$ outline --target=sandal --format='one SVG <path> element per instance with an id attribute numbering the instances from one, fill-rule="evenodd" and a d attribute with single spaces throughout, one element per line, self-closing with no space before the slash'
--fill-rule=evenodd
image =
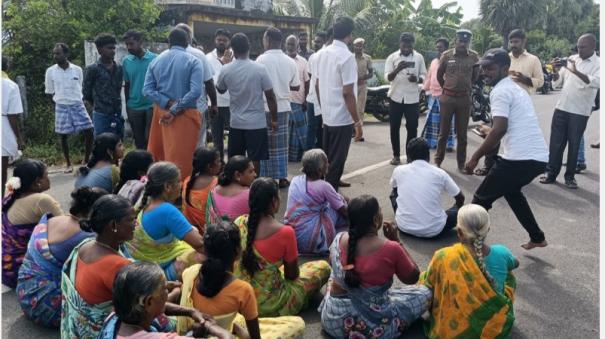
<path id="1" fill-rule="evenodd" d="M 489 170 L 488 168 L 484 167 L 482 168 L 476 169 L 473 173 L 478 176 L 486 176 L 488 174 Z"/>
<path id="2" fill-rule="evenodd" d="M 71 166 L 67 166 L 63 172 L 63 173 L 68 174 L 73 172 L 73 167 Z"/>

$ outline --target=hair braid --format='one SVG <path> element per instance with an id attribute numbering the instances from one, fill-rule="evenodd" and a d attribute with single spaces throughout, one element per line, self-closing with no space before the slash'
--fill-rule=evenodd
<path id="1" fill-rule="evenodd" d="M 358 240 L 365 234 L 358 234 L 357 228 L 351 228 L 348 233 L 349 237 L 347 252 L 347 265 L 353 265 L 353 268 L 345 271 L 345 283 L 350 287 L 358 287 L 360 284 L 360 280 L 359 276 L 355 270 L 354 267 L 356 259 L 357 244 Z"/>
<path id="2" fill-rule="evenodd" d="M 258 178 L 251 185 L 249 196 L 249 203 L 250 211 L 247 224 L 248 232 L 246 247 L 242 260 L 242 264 L 251 277 L 259 269 L 256 257 L 253 248 L 253 244 L 260 221 L 263 216 L 270 215 L 270 209 L 274 200 L 279 198 L 279 190 L 275 181 L 270 178 Z"/>
<path id="3" fill-rule="evenodd" d="M 264 206 L 259 206 L 258 204 L 254 204 L 252 200 L 250 202 L 251 209 L 248 217 L 247 228 L 248 231 L 245 251 L 242 258 L 242 264 L 251 277 L 253 276 L 258 269 L 258 264 L 256 259 L 256 255 L 254 254 L 253 245 L 260 220 L 265 213 Z"/>
<path id="4" fill-rule="evenodd" d="M 482 271 L 486 278 L 492 286 L 495 286 L 495 281 L 488 271 L 485 265 L 485 259 L 483 255 L 483 249 L 485 237 L 481 236 L 477 236 L 473 241 L 473 245 L 475 254 L 480 270 Z"/>
<path id="5" fill-rule="evenodd" d="M 362 195 L 350 201 L 347 210 L 350 220 L 349 235 L 347 253 L 347 265 L 353 266 L 345 269 L 345 283 L 350 287 L 356 288 L 360 286 L 361 282 L 360 278 L 354 266 L 356 260 L 357 244 L 359 239 L 366 235 L 371 233 L 374 229 L 375 224 L 374 219 L 380 212 L 380 208 L 377 199 L 370 195 Z"/>

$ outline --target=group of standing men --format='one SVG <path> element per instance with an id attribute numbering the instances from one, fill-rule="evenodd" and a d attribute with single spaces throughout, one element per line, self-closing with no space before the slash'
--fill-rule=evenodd
<path id="1" fill-rule="evenodd" d="M 353 20 L 347 17 L 336 19 L 328 33 L 318 33 L 314 40 L 315 51 L 307 48 L 308 36 L 305 32 L 285 38 L 286 53 L 282 52 L 283 34 L 278 28 L 268 27 L 263 36 L 264 53 L 255 61 L 249 60 L 250 42 L 243 32 L 233 35 L 223 28 L 215 32 L 215 49 L 207 54 L 195 47 L 191 28 L 184 24 L 177 25 L 169 34 L 169 49 L 157 55 L 143 48 L 143 37 L 140 32 L 128 31 L 123 38 L 129 53 L 119 65 L 115 60 L 117 40 L 112 34 L 100 33 L 94 41 L 100 58 L 84 70 L 68 61 L 69 47 L 59 42 L 53 51 L 55 64 L 46 71 L 46 93 L 54 95 L 56 117 L 55 130 L 60 136 L 68 172 L 72 171 L 67 140 L 69 134 L 84 133 L 86 149 L 84 161 L 88 161 L 94 136 L 108 132 L 124 137 L 121 94 L 122 86 L 125 91 L 127 114 L 137 148 L 150 150 L 156 160 L 172 161 L 180 167 L 183 177 L 190 175 L 195 147 L 206 144 L 205 132 L 209 121 L 215 147 L 224 155 L 223 134 L 227 120 L 229 128 L 228 156 L 246 155 L 253 161 L 257 173 L 277 180 L 280 187 L 287 187 L 287 161 L 299 161 L 304 150 L 323 146 L 330 160 L 329 182 L 336 188 L 347 184 L 340 181 L 352 135 L 358 140 L 362 139 L 361 120 L 357 110 L 357 85 L 365 87 L 365 82 L 372 74 L 371 68 L 358 80 L 358 69 L 354 54 L 346 47 L 352 41 Z"/>

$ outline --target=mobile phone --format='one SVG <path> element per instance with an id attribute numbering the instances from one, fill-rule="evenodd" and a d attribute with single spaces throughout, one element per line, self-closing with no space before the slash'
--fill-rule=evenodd
<path id="1" fill-rule="evenodd" d="M 568 58 L 561 58 L 558 60 L 560 65 L 562 66 L 560 67 L 566 67 L 568 62 Z"/>
<path id="2" fill-rule="evenodd" d="M 415 66 L 415 62 L 407 62 L 407 68 L 414 68 Z"/>

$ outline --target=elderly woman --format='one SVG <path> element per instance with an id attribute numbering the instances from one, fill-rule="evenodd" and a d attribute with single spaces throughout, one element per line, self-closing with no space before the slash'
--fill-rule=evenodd
<path id="1" fill-rule="evenodd" d="M 479 205 L 471 204 L 462 207 L 458 212 L 456 229 L 460 243 L 436 251 L 426 271 L 422 275 L 421 280 L 433 293 L 433 298 L 428 326 L 425 327 L 428 337 L 433 338 L 479 338 L 507 338 L 513 326 L 514 318 L 513 302 L 516 283 L 512 271 L 519 266 L 519 262 L 506 246 L 495 244 L 487 245 L 485 241 L 490 228 L 490 219 L 487 211 Z"/>
<path id="2" fill-rule="evenodd" d="M 193 327 L 193 336 L 199 338 L 208 335 L 216 336 L 220 339 L 225 338 L 233 338 L 230 334 L 219 326 L 209 317 L 191 308 L 186 308 L 167 302 L 168 294 L 167 289 L 168 285 L 163 270 L 156 264 L 144 262 L 137 262 L 122 268 L 118 273 L 113 285 L 113 297 L 114 313 L 108 317 L 98 338 L 102 339 L 174 339 L 189 338 L 173 333 L 158 333 L 153 330 L 153 321 L 164 314 L 171 315 L 185 316 L 193 318 L 196 322 Z"/>
<path id="3" fill-rule="evenodd" d="M 290 186 L 284 223 L 292 226 L 295 230 L 299 253 L 313 255 L 326 255 L 329 251 L 329 247 L 337 233 L 347 228 L 347 203 L 345 198 L 337 192 L 330 184 L 323 180 L 328 168 L 328 160 L 326 154 L 320 149 L 313 149 L 304 153 L 302 160 L 304 174 L 293 178 Z"/>

